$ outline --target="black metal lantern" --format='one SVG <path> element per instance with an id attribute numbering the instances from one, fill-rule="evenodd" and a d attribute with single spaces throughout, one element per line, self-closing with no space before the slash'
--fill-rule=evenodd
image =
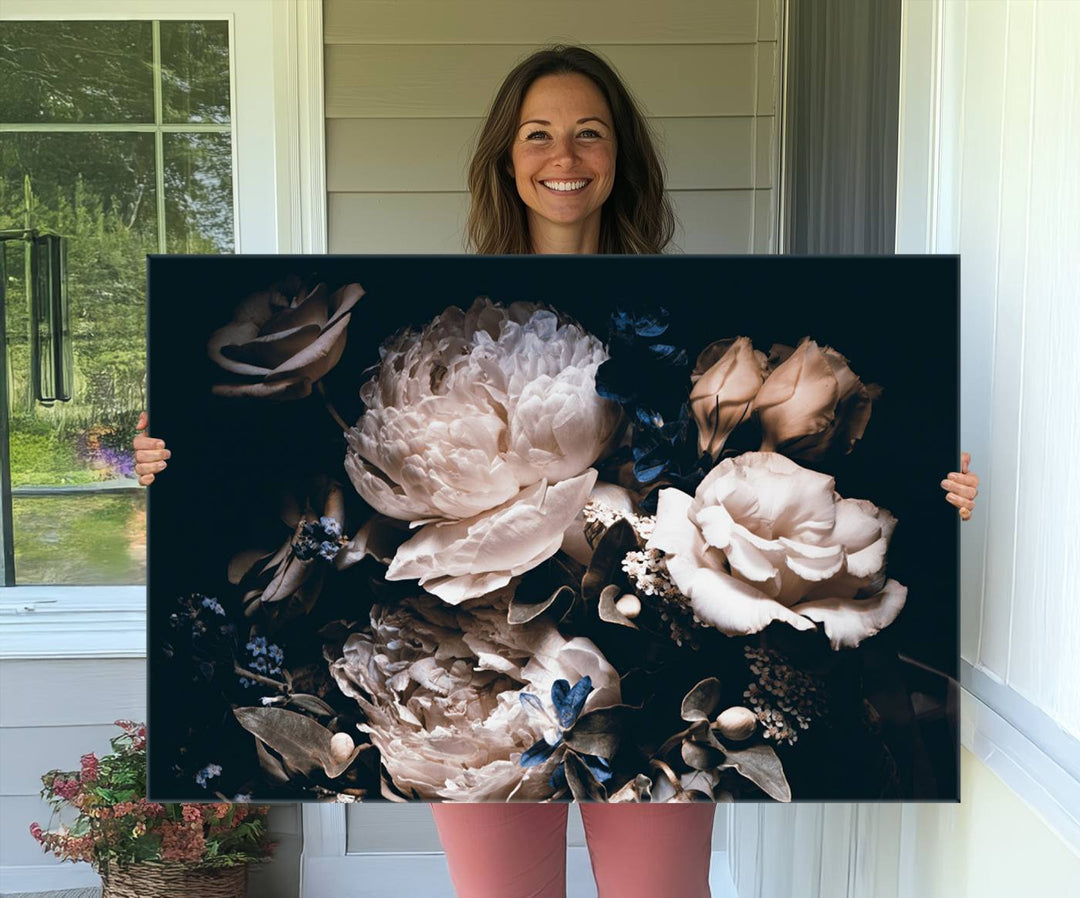
<path id="1" fill-rule="evenodd" d="M 67 290 L 66 239 L 57 235 L 40 233 L 35 230 L 0 231 L 0 241 L 19 240 L 24 242 L 29 256 L 29 274 L 27 287 L 30 315 L 30 373 L 35 399 L 46 405 L 71 400 L 73 392 L 73 358 Z M 6 273 L 3 269 L 3 253 L 0 253 L 0 298 L 6 285 Z"/>

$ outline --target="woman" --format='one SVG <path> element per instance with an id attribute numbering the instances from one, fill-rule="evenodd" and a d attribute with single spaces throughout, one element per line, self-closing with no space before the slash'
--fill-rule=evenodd
<path id="1" fill-rule="evenodd" d="M 482 254 L 577 253 L 662 253 L 674 231 L 673 215 L 663 189 L 663 174 L 643 116 L 616 74 L 603 60 L 584 48 L 570 47 L 538 51 L 516 67 L 501 85 L 487 117 L 467 177 L 472 200 L 467 230 L 472 249 Z M 566 804 L 442 804 L 431 805 L 457 893 L 462 898 L 554 898 L 565 895 Z M 600 898 L 653 898 L 664 894 L 695 898 L 707 896 L 714 804 L 581 804 L 582 815 Z M 169 453 L 162 441 L 139 435 L 134 441 L 139 482 L 148 485 L 165 466 Z M 965 453 L 961 470 L 941 483 L 965 520 L 970 516 L 979 479 L 968 471 Z M 146 428 L 145 412 L 137 427 Z"/>

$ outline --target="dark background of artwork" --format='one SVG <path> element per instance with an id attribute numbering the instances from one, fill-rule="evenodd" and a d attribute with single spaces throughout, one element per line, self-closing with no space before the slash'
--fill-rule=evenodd
<path id="1" fill-rule="evenodd" d="M 711 341 L 745 334 L 765 353 L 774 341 L 794 345 L 806 335 L 845 354 L 857 376 L 884 387 L 864 437 L 850 455 L 824 465 L 842 496 L 868 499 L 891 510 L 899 520 L 889 552 L 889 574 L 910 588 L 904 612 L 875 642 L 955 678 L 958 664 L 958 517 L 938 485 L 948 471 L 958 469 L 958 322 L 959 266 L 957 257 L 573 256 L 327 256 L 307 257 L 151 256 L 149 267 L 149 385 L 151 433 L 165 438 L 173 454 L 168 469 L 149 494 L 149 615 L 151 792 L 157 797 L 199 797 L 170 781 L 172 743 L 178 734 L 176 694 L 189 686 L 163 673 L 156 647 L 169 638 L 168 617 L 178 596 L 198 592 L 237 605 L 240 591 L 225 580 L 230 557 L 254 544 L 253 522 L 276 517 L 279 487 L 321 472 L 343 472 L 344 440 L 317 396 L 283 404 L 212 397 L 210 387 L 222 373 L 206 356 L 206 337 L 231 319 L 233 309 L 243 297 L 289 275 L 336 287 L 358 281 L 366 293 L 353 310 L 345 357 L 323 383 L 343 418 L 353 422 L 361 411 L 357 393 L 384 337 L 404 326 L 420 326 L 451 304 L 466 308 L 481 294 L 503 303 L 521 300 L 550 303 L 605 340 L 608 316 L 615 306 L 659 302 L 671 311 L 671 342 L 686 347 L 692 360 Z"/>

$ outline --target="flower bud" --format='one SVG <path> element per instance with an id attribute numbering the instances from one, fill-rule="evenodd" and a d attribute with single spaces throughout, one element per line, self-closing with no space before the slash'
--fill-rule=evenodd
<path id="1" fill-rule="evenodd" d="M 779 451 L 790 457 L 817 462 L 833 447 L 844 453 L 850 452 L 854 442 L 862 436 L 870 416 L 872 402 L 881 394 L 880 386 L 863 384 L 850 368 L 845 357 L 829 347 L 822 348 L 814 341 L 806 338 L 791 353 L 784 352 L 788 347 L 773 346 L 772 358 L 779 361 L 765 380 L 753 403 L 762 428 L 763 438 L 761 449 L 765 451 Z"/>
<path id="2" fill-rule="evenodd" d="M 330 753 L 332 760 L 336 763 L 341 763 L 350 757 L 355 747 L 355 743 L 348 733 L 340 732 L 334 734 L 330 740 Z"/>
<path id="3" fill-rule="evenodd" d="M 690 406 L 699 432 L 699 454 L 708 453 L 714 460 L 718 457 L 730 433 L 750 415 L 753 401 L 764 381 L 767 364 L 766 355 L 754 349 L 748 337 L 715 341 L 700 354 L 691 378 L 694 383 L 690 396 Z"/>
<path id="4" fill-rule="evenodd" d="M 722 712 L 717 718 L 715 728 L 720 735 L 734 741 L 742 741 L 747 739 L 755 732 L 757 725 L 757 717 L 751 709 L 740 706 L 733 706 Z"/>

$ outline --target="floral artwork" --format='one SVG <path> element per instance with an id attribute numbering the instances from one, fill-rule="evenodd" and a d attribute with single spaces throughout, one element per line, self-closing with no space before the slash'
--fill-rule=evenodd
<path id="1" fill-rule="evenodd" d="M 150 514 L 151 794 L 156 800 L 494 801 L 956 800 L 956 521 L 936 486 L 956 455 L 956 328 L 956 259 L 307 257 L 156 259 L 150 264 L 152 432 L 167 439 L 174 459 L 153 488 Z M 933 313 L 934 335 L 918 324 Z"/>

